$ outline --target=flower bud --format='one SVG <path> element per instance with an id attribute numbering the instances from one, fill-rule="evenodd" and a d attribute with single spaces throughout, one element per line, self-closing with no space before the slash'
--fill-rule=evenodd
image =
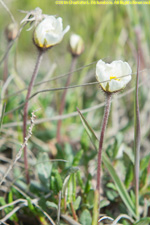
<path id="1" fill-rule="evenodd" d="M 120 60 L 116 61 L 114 61 L 111 63 L 106 63 L 101 60 L 99 60 L 96 66 L 96 78 L 98 82 L 99 82 L 102 89 L 104 91 L 108 93 L 114 93 L 119 91 L 125 88 L 128 83 L 131 79 L 132 78 L 131 75 L 132 71 L 131 68 L 127 62 L 124 62 Z"/>
<path id="2" fill-rule="evenodd" d="M 73 56 L 78 56 L 82 54 L 84 50 L 84 43 L 82 38 L 80 38 L 82 37 L 76 34 L 72 34 L 70 38 L 69 49 L 70 47 L 70 52 L 71 52 Z"/>
<path id="3" fill-rule="evenodd" d="M 46 18 L 39 23 L 35 29 L 33 36 L 33 38 L 35 45 L 39 48 L 44 50 L 49 48 L 61 42 L 65 33 L 67 33 L 70 28 L 70 26 L 67 26 L 64 31 L 63 28 L 62 17 L 55 18 L 54 16 L 46 16 Z"/>
<path id="4" fill-rule="evenodd" d="M 8 25 L 5 30 L 5 34 L 8 41 L 12 41 L 13 40 L 17 37 L 18 31 L 18 27 L 16 23 L 12 23 Z"/>

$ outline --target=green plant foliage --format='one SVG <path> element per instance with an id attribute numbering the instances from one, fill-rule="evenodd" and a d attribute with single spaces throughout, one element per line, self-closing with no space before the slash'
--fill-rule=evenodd
<path id="1" fill-rule="evenodd" d="M 50 189 L 55 193 L 53 194 L 58 194 L 59 191 L 62 190 L 63 183 L 62 180 L 61 176 L 57 170 L 53 170 L 50 178 L 50 186 L 51 184 Z"/>
<path id="2" fill-rule="evenodd" d="M 143 218 L 135 223 L 134 225 L 149 225 L 150 221 L 150 218 L 146 217 L 148 218 L 144 217 L 146 218 Z"/>
<path id="3" fill-rule="evenodd" d="M 91 225 L 92 224 L 92 220 L 90 212 L 86 209 L 81 213 L 80 218 L 80 223 L 83 225 Z"/>
<path id="4" fill-rule="evenodd" d="M 134 206 L 128 193 L 124 185 L 118 176 L 110 162 L 109 159 L 105 153 L 103 152 L 102 156 L 102 160 L 110 174 L 114 181 L 117 189 L 120 195 L 120 196 L 127 207 L 132 215 L 136 218 Z M 90 136 L 91 140 L 95 147 L 97 143 L 98 145 L 98 141 L 96 137 L 96 136 L 93 131 L 88 124 L 88 123 L 85 119 L 81 113 L 80 112 L 80 117 L 82 117 L 82 121 L 83 125 L 87 131 L 88 135 Z"/>
<path id="5" fill-rule="evenodd" d="M 81 200 L 81 196 L 78 196 L 73 203 L 74 210 L 78 210 L 80 207 Z"/>
<path id="6" fill-rule="evenodd" d="M 48 159 L 48 154 L 46 153 L 40 153 L 38 157 L 37 164 L 36 166 L 39 178 L 42 184 L 46 187 L 50 187 L 50 181 L 49 183 L 52 168 L 52 164 Z"/>
<path id="7" fill-rule="evenodd" d="M 53 208 L 57 210 L 58 208 L 58 207 L 54 202 L 46 201 L 46 204 L 48 208 Z"/>

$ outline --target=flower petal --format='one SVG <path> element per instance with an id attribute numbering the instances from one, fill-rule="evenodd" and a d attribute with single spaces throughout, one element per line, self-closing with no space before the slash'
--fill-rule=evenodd
<path id="1" fill-rule="evenodd" d="M 57 44 L 62 41 L 64 35 L 70 28 L 70 26 L 67 26 L 64 31 L 63 28 L 62 17 L 55 18 L 54 16 L 48 16 L 41 22 L 40 22 L 35 30 L 34 35 L 34 41 L 37 46 L 44 49 L 52 46 Z"/>
<path id="2" fill-rule="evenodd" d="M 131 68 L 127 62 L 124 62 L 120 60 L 116 61 L 113 61 L 113 62 L 109 64 L 104 62 L 101 60 L 99 60 L 96 66 L 96 79 L 101 83 L 100 84 L 104 91 L 109 92 L 115 92 L 125 88 L 126 84 L 131 80 L 131 75 L 132 71 Z M 108 82 L 102 83 L 100 82 L 106 81 Z"/>

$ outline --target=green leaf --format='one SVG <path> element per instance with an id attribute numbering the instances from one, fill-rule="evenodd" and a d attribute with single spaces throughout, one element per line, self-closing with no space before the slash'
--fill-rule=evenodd
<path id="1" fill-rule="evenodd" d="M 7 204 L 4 198 L 5 197 L 0 197 L 0 206 L 3 206 Z M 4 211 L 7 215 L 10 211 L 10 210 L 7 206 L 5 209 L 4 207 Z"/>
<path id="2" fill-rule="evenodd" d="M 49 188 L 48 188 L 44 185 L 42 184 L 38 181 L 36 181 L 32 180 L 30 184 L 30 191 L 35 194 L 39 194 L 39 192 L 47 192 L 45 193 L 49 192 Z"/>
<path id="3" fill-rule="evenodd" d="M 85 149 L 83 150 L 86 151 L 89 149 L 90 140 L 87 135 L 87 132 L 85 130 L 84 128 L 84 130 L 81 137 L 80 142 L 81 144 L 81 148 Z"/>
<path id="4" fill-rule="evenodd" d="M 50 185 L 50 177 L 52 168 L 52 164 L 49 160 L 48 154 L 46 153 L 40 153 L 38 157 L 36 168 L 37 168 L 39 178 L 42 184 L 46 186 L 47 187 L 51 186 Z"/>
<path id="5" fill-rule="evenodd" d="M 28 196 L 27 198 L 28 206 L 31 212 L 33 212 L 35 210 L 31 200 Z"/>
<path id="6" fill-rule="evenodd" d="M 88 208 L 92 208 L 94 204 L 94 190 L 92 189 L 86 194 L 87 198 L 87 204 Z M 100 205 L 101 207 L 101 204 Z"/>
<path id="7" fill-rule="evenodd" d="M 146 217 L 144 218 L 143 218 L 136 222 L 134 225 L 149 225 L 150 223 L 150 217 Z"/>
<path id="8" fill-rule="evenodd" d="M 58 207 L 54 202 L 46 201 L 46 204 L 48 208 L 52 208 L 57 210 L 58 208 Z"/>
<path id="9" fill-rule="evenodd" d="M 78 196 L 74 202 L 73 201 L 73 206 L 75 211 L 78 210 L 81 202 L 81 196 Z"/>
<path id="10" fill-rule="evenodd" d="M 12 190 L 11 190 L 8 195 L 8 203 L 14 202 L 13 201 L 13 194 Z M 12 205 L 11 207 L 13 208 Z"/>
<path id="11" fill-rule="evenodd" d="M 56 194 L 61 190 L 62 190 L 63 183 L 62 180 L 60 173 L 59 174 L 58 170 L 54 170 L 53 172 L 52 170 L 52 174 L 50 178 L 50 186 L 51 188 L 54 192 Z"/>
<path id="12" fill-rule="evenodd" d="M 102 160 L 110 174 L 116 186 L 118 192 L 124 203 L 133 216 L 136 218 L 134 205 L 124 185 L 118 176 L 114 168 L 111 164 L 110 160 L 109 159 L 105 153 L 103 153 L 102 158 Z"/>
<path id="13" fill-rule="evenodd" d="M 134 165 L 130 164 L 127 169 L 126 173 L 125 182 L 124 182 L 127 188 L 129 188 L 129 187 L 132 182 L 134 178 L 133 170 L 133 166 Z"/>
<path id="14" fill-rule="evenodd" d="M 113 150 L 112 148 L 111 151 L 113 155 L 113 159 L 117 157 L 119 155 L 120 147 L 122 143 L 123 138 L 123 134 L 122 133 L 118 133 L 115 137 L 115 141 L 113 146 Z"/>
<path id="15" fill-rule="evenodd" d="M 97 140 L 98 140 L 93 130 L 85 119 L 81 112 L 80 113 L 79 109 L 77 109 L 81 120 L 85 129 L 86 129 L 86 131 L 90 139 L 96 150 L 97 150 L 98 146 L 98 144 Z"/>
<path id="16" fill-rule="evenodd" d="M 106 186 L 111 189 L 115 191 L 117 190 L 115 185 L 112 183 L 107 183 L 107 185 Z"/>
<path id="17" fill-rule="evenodd" d="M 135 209 L 133 202 L 132 202 L 130 197 L 123 183 L 118 176 L 115 170 L 110 161 L 105 152 L 103 152 L 102 156 L 102 160 L 105 166 L 109 172 L 116 186 L 118 192 L 121 198 L 128 209 L 132 215 L 133 216 L 136 218 Z M 98 149 L 98 142 L 99 142 L 94 132 L 84 117 L 78 109 L 78 112 L 80 116 L 82 122 L 92 142 L 96 149 Z"/>
<path id="18" fill-rule="evenodd" d="M 81 214 L 80 219 L 80 223 L 83 225 L 91 225 L 92 223 L 92 218 L 90 213 L 89 210 L 85 209 Z"/>
<path id="19" fill-rule="evenodd" d="M 147 168 L 149 164 L 150 158 L 150 154 L 147 155 L 141 159 L 140 165 L 141 171 L 141 172 L 146 169 L 147 169 Z"/>
<path id="20" fill-rule="evenodd" d="M 100 209 L 102 209 L 104 207 L 108 206 L 110 203 L 111 202 L 106 199 L 104 199 L 100 201 Z"/>
<path id="21" fill-rule="evenodd" d="M 78 166 L 81 158 L 82 158 L 83 154 L 83 150 L 80 150 L 75 156 L 73 162 L 73 166 Z"/>
<path id="22" fill-rule="evenodd" d="M 92 187 L 91 182 L 92 177 L 91 174 L 88 174 L 87 181 L 85 185 L 84 193 L 86 194 L 90 191 Z"/>
<path id="23" fill-rule="evenodd" d="M 78 169 L 77 174 L 77 181 L 83 191 L 84 188 L 84 184 L 83 180 L 81 176 L 81 173 Z"/>
<path id="24" fill-rule="evenodd" d="M 6 214 L 7 214 L 11 212 L 12 210 L 13 208 L 14 210 L 14 205 L 11 205 L 11 206 L 4 208 L 5 215 Z M 10 204 L 13 200 L 13 194 L 12 189 L 9 193 L 8 197 L 8 201 Z M 5 206 L 7 204 L 4 198 L 2 197 L 0 197 L 0 206 Z M 14 213 L 9 219 L 12 221 L 18 221 L 18 219 L 16 215 L 16 213 Z"/>
<path id="25" fill-rule="evenodd" d="M 71 173 L 69 180 L 67 190 L 67 203 L 70 203 L 75 201 L 76 193 L 76 175 L 74 172 L 72 175 Z"/>
<path id="26" fill-rule="evenodd" d="M 62 193 L 62 198 L 66 198 L 68 204 L 69 203 L 75 201 L 76 193 L 76 173 L 78 170 L 78 168 L 76 167 L 72 167 L 71 169 L 70 167 L 69 174 L 65 179 L 63 184 Z"/>
<path id="27" fill-rule="evenodd" d="M 2 109 L 0 121 L 0 130 L 3 122 L 3 120 L 6 107 L 6 103 L 4 103 Z"/>
<path id="28" fill-rule="evenodd" d="M 106 195 L 108 199 L 108 200 L 112 201 L 116 201 L 115 200 L 118 196 L 118 192 L 115 191 L 111 189 L 106 189 Z"/>
<path id="29" fill-rule="evenodd" d="M 63 184 L 62 193 L 62 198 L 63 198 L 67 197 L 65 196 L 67 189 L 68 184 L 70 177 L 70 175 L 68 175 L 65 179 Z"/>

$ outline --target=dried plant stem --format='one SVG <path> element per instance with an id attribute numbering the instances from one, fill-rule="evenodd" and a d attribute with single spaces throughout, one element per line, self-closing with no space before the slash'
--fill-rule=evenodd
<path id="1" fill-rule="evenodd" d="M 6 5 L 2 0 L 0 0 L 0 2 L 5 9 L 8 13 L 10 16 L 13 23 L 16 23 L 15 19 L 13 15 L 9 9 Z"/>
<path id="2" fill-rule="evenodd" d="M 5 83 L 7 79 L 8 75 L 8 55 L 7 55 L 4 61 L 4 65 L 3 78 L 3 82 Z M 7 93 L 6 92 L 6 94 L 7 94 Z"/>
<path id="3" fill-rule="evenodd" d="M 4 60 L 4 64 L 3 77 L 3 83 L 5 84 L 7 80 L 8 76 L 8 66 L 9 54 L 7 54 Z M 6 88 L 5 94 L 8 95 L 8 91 Z M 8 47 L 9 46 L 9 42 L 11 41 L 6 42 L 8 43 Z"/>
<path id="4" fill-rule="evenodd" d="M 60 221 L 61 207 L 61 198 L 62 194 L 60 190 L 59 192 L 58 199 L 58 204 L 57 217 L 57 225 L 60 225 Z"/>
<path id="5" fill-rule="evenodd" d="M 78 218 L 76 214 L 75 210 L 73 206 L 73 203 L 71 201 L 70 205 L 73 217 L 75 221 L 78 221 Z"/>
<path id="6" fill-rule="evenodd" d="M 98 221 L 99 210 L 100 204 L 100 193 L 101 177 L 101 169 L 102 153 L 102 149 L 104 137 L 105 132 L 108 120 L 110 110 L 111 102 L 111 98 L 112 94 L 108 93 L 106 93 L 106 102 L 104 114 L 102 125 L 100 136 L 99 145 L 98 155 L 97 170 L 97 183 L 95 193 L 94 202 L 93 218 L 92 225 L 97 225 Z"/>
<path id="7" fill-rule="evenodd" d="M 0 187 L 2 184 L 5 180 L 5 179 L 16 163 L 20 158 L 22 154 L 22 152 L 25 147 L 28 143 L 28 141 L 32 134 L 32 130 L 34 125 L 34 120 L 36 116 L 35 115 L 33 111 L 31 119 L 31 126 L 29 128 L 28 134 L 25 139 L 23 144 L 22 144 L 20 149 L 16 156 L 14 161 L 12 163 L 8 168 L 6 172 L 2 178 L 0 182 Z"/>
<path id="8" fill-rule="evenodd" d="M 24 110 L 23 125 L 23 138 L 25 141 L 27 129 L 27 124 L 28 108 L 28 100 L 30 97 L 31 91 L 34 84 L 34 82 L 37 76 L 40 64 L 42 59 L 43 53 L 44 52 L 39 50 L 39 52 L 36 63 L 32 76 L 28 89 L 28 91 L 26 97 L 26 101 L 24 106 Z M 24 161 L 26 174 L 26 178 L 28 185 L 30 181 L 29 178 L 28 167 L 27 150 L 27 146 L 25 146 L 24 149 Z"/>
<path id="9" fill-rule="evenodd" d="M 0 65 L 1 65 L 3 61 L 4 61 L 8 54 L 13 45 L 20 35 L 20 34 L 22 30 L 26 24 L 25 24 L 21 27 L 20 28 L 15 39 L 8 42 L 7 48 L 3 56 L 0 60 Z"/>
<path id="10" fill-rule="evenodd" d="M 70 83 L 72 74 L 75 69 L 77 60 L 77 56 L 72 56 L 72 60 L 69 73 L 68 76 L 65 87 L 68 87 Z M 62 96 L 59 110 L 59 115 L 61 116 L 64 110 L 65 105 L 65 101 L 67 93 L 67 89 L 65 89 Z M 56 137 L 57 135 L 57 141 L 60 142 L 61 142 L 61 128 L 62 120 L 59 120 L 57 126 L 57 132 Z"/>
<path id="11" fill-rule="evenodd" d="M 28 201 L 25 199 L 20 199 L 20 202 L 21 204 L 17 206 L 7 214 L 4 218 L 0 220 L 0 224 L 4 223 L 5 225 L 5 221 L 7 221 L 11 216 L 22 208 L 28 206 Z M 43 213 L 52 225 L 56 225 L 50 216 L 38 205 L 39 198 L 35 198 L 37 199 L 33 199 L 32 198 L 31 203 Z M 17 201 L 15 201 L 11 204 L 13 205 L 17 203 Z M 10 204 L 7 205 L 7 206 L 8 207 Z M 48 198 L 45 196 L 44 196 L 44 197 Z M 27 195 L 26 197 L 28 197 Z M 24 203 L 21 203 L 22 202 Z"/>

